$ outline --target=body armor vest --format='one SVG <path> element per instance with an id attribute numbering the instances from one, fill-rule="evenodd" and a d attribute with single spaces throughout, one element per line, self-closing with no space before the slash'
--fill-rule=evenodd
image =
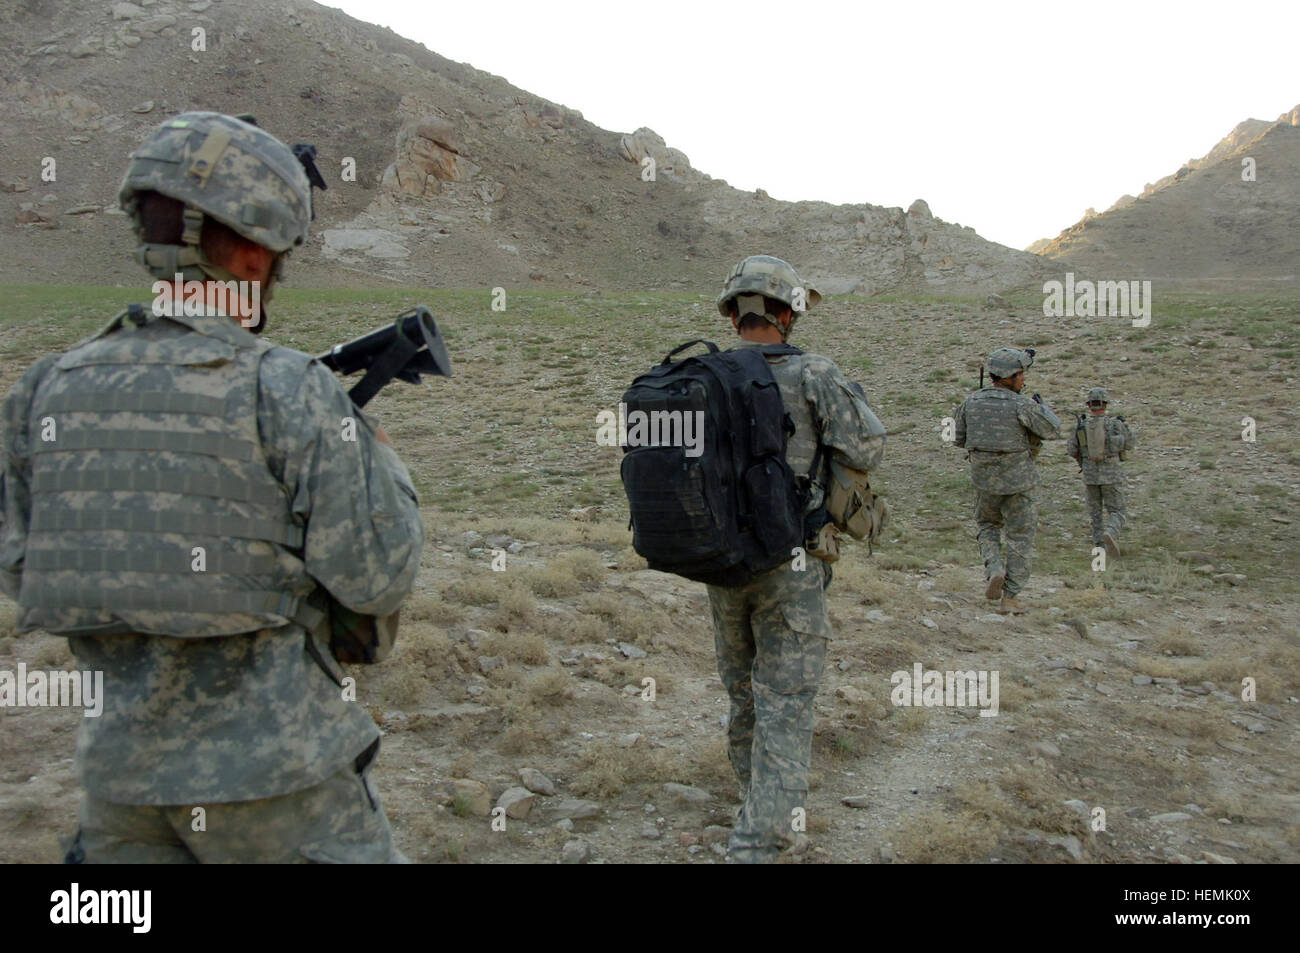
<path id="1" fill-rule="evenodd" d="M 769 365 L 780 390 L 785 410 L 795 427 L 794 434 L 788 438 L 786 449 L 786 461 L 797 480 L 809 476 L 818 446 L 818 435 L 812 416 L 811 407 L 803 391 L 804 355 L 784 355 L 775 360 L 769 359 Z M 812 474 L 813 484 L 805 512 L 810 512 L 821 505 L 824 489 L 821 485 L 822 474 Z"/>
<path id="2" fill-rule="evenodd" d="M 1087 459 L 1095 464 L 1106 460 L 1107 427 L 1105 415 L 1089 415 L 1084 421 L 1084 442 Z"/>
<path id="3" fill-rule="evenodd" d="M 61 634 L 134 632 L 183 637 L 221 636 L 283 625 L 292 620 L 312 626 L 321 616 L 301 600 L 315 586 L 301 562 L 304 528 L 293 521 L 288 496 L 269 469 L 257 428 L 259 360 L 272 347 L 221 316 L 161 318 L 148 321 L 134 310 L 139 327 L 123 326 L 121 315 L 105 331 L 61 357 L 41 381 L 31 405 L 32 511 L 19 600 L 23 624 Z"/>
<path id="4" fill-rule="evenodd" d="M 1007 389 L 988 387 L 974 393 L 967 398 L 966 413 L 966 432 L 965 445 L 967 449 L 990 452 L 1007 452 L 1029 451 L 1031 447 L 1028 432 L 1018 418 L 1019 395 Z"/>

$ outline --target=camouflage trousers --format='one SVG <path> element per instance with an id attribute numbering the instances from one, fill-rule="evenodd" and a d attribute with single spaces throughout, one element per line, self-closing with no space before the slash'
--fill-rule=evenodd
<path id="1" fill-rule="evenodd" d="M 137 863 L 162 864 L 217 863 L 407 863 L 393 843 L 391 830 L 366 766 L 360 770 L 352 765 L 311 788 L 280 796 L 250 801 L 193 805 L 122 805 L 86 793 L 79 809 L 79 830 L 66 852 L 65 863 Z"/>
<path id="2" fill-rule="evenodd" d="M 1126 500 L 1119 484 L 1085 484 L 1086 498 L 1090 518 L 1092 542 L 1100 546 L 1102 534 L 1108 533 L 1118 541 L 1120 531 L 1126 520 Z"/>
<path id="3" fill-rule="evenodd" d="M 741 587 L 709 587 L 719 674 L 730 698 L 728 754 L 739 783 L 743 805 L 730 838 L 730 859 L 736 863 L 773 862 L 793 837 L 794 809 L 803 807 L 807 791 L 814 722 L 814 706 L 831 633 L 825 590 L 830 578 L 830 566 L 811 556 L 804 570 L 796 570 L 787 562 Z"/>
<path id="4" fill-rule="evenodd" d="M 999 495 L 977 490 L 975 496 L 975 518 L 978 524 L 978 541 L 987 579 L 999 573 L 1005 573 L 1004 594 L 1014 598 L 1028 582 L 1031 570 L 1032 550 L 1037 522 L 1037 510 L 1032 494 L 1027 492 L 1007 495 Z M 1003 530 L 1006 538 L 1005 558 L 1002 543 Z"/>

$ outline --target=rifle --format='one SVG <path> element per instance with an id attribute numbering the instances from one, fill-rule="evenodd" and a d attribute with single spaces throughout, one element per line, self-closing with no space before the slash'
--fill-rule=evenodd
<path id="1" fill-rule="evenodd" d="M 362 407 L 395 377 L 409 383 L 419 383 L 421 373 L 449 377 L 453 376 L 449 356 L 432 315 L 422 304 L 400 314 L 392 325 L 369 333 L 333 348 L 317 358 L 325 366 L 346 376 L 365 369 L 365 375 L 348 392 L 357 407 Z"/>
<path id="2" fill-rule="evenodd" d="M 985 368 L 983 364 L 981 364 L 980 369 L 979 387 L 983 390 L 984 382 Z"/>

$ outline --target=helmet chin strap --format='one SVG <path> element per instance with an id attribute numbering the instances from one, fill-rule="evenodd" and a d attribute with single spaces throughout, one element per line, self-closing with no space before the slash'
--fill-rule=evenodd
<path id="1" fill-rule="evenodd" d="M 151 275 L 162 280 L 173 281 L 179 275 L 183 280 L 203 282 L 209 280 L 238 283 L 241 279 L 227 269 L 206 259 L 201 248 L 202 212 L 187 205 L 184 214 L 185 227 L 181 244 L 156 244 L 143 242 L 137 246 L 136 258 Z M 253 334 L 259 334 L 265 327 L 269 315 L 265 306 L 272 297 L 275 283 L 281 276 L 286 252 L 276 256 L 268 279 L 260 290 L 257 322 L 245 328 Z"/>
<path id="2" fill-rule="evenodd" d="M 764 296 L 753 294 L 742 294 L 736 296 L 736 302 L 738 317 L 738 323 L 751 315 L 760 317 L 773 326 L 781 333 L 783 343 L 787 341 L 798 315 L 792 311 L 788 326 L 783 326 L 778 318 L 766 311 Z"/>

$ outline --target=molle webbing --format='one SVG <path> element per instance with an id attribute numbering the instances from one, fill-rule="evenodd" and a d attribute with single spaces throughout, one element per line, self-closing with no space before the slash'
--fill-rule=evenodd
<path id="1" fill-rule="evenodd" d="M 227 399 L 204 395 L 172 392 L 138 392 L 104 391 L 100 392 L 64 392 L 51 395 L 41 407 L 46 413 L 75 412 L 83 411 L 95 413 L 114 412 L 193 413 L 209 416 L 225 417 L 227 413 Z"/>
<path id="2" fill-rule="evenodd" d="M 40 509 L 33 513 L 32 533 L 73 531 L 90 532 L 116 531 L 179 534 L 213 537 L 229 537 L 274 542 L 292 548 L 301 548 L 304 540 L 304 529 L 291 525 L 276 525 L 267 519 L 203 514 L 179 514 L 171 512 L 107 510 L 56 510 Z"/>
<path id="3" fill-rule="evenodd" d="M 308 628 L 313 628 L 324 617 L 321 612 L 291 593 L 266 590 L 217 590 L 195 591 L 183 589 L 121 589 L 105 590 L 91 586 L 57 586 L 34 580 L 24 584 L 24 596 L 32 599 L 33 604 L 53 605 L 65 608 L 160 611 L 190 613 L 272 613 L 290 618 Z"/>
<path id="4" fill-rule="evenodd" d="M 189 496 L 211 497 L 240 502 L 248 502 L 275 507 L 283 506 L 285 495 L 262 482 L 229 476 L 223 477 L 204 474 L 88 469 L 62 472 L 38 471 L 33 476 L 32 493 L 83 492 L 169 492 Z"/>
<path id="5" fill-rule="evenodd" d="M 95 430 L 91 431 L 76 431 L 59 435 L 56 440 L 38 442 L 33 448 L 34 452 L 78 451 L 85 450 L 163 451 L 219 457 L 245 461 L 253 460 L 254 448 L 248 441 L 207 433 L 180 433 L 172 431 L 149 431 Z"/>
<path id="6" fill-rule="evenodd" d="M 28 550 L 24 562 L 25 569 L 47 571 L 173 573 L 194 573 L 192 551 L 186 548 L 165 548 L 146 551 Z M 204 572 L 237 575 L 259 575 L 275 571 L 277 559 L 270 555 L 250 555 L 217 551 L 213 551 L 204 555 Z"/>

